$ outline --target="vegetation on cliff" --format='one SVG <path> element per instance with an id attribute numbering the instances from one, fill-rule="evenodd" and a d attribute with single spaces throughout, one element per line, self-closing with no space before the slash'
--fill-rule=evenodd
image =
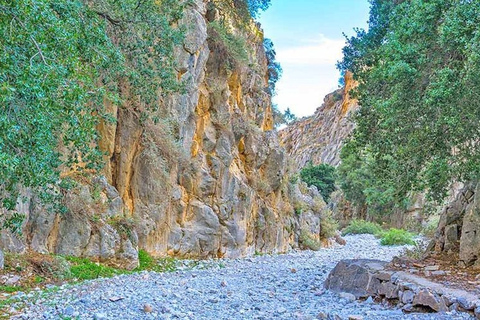
<path id="1" fill-rule="evenodd" d="M 371 10 L 368 31 L 359 29 L 354 37 L 348 38 L 347 45 L 344 49 L 344 58 L 338 65 L 342 71 L 351 70 L 359 84 L 354 93 L 359 100 L 361 107 L 355 119 L 357 126 L 353 136 L 342 151 L 342 164 L 339 171 L 342 178 L 342 184 L 348 198 L 361 203 L 375 203 L 383 206 L 402 203 L 409 191 L 427 190 L 436 200 L 444 197 L 451 182 L 478 179 L 480 172 L 480 131 L 478 125 L 480 118 L 480 17 L 480 7 L 478 1 L 454 1 L 450 0 L 420 1 L 373 0 L 371 4 Z"/>
<path id="2" fill-rule="evenodd" d="M 157 1 L 104 0 L 92 2 L 79 0 L 69 1 L 42 0 L 38 1 L 23 0 L 14 2 L 0 1 L 0 45 L 3 49 L 0 58 L 1 71 L 0 78 L 0 162 L 1 190 L 11 196 L 3 198 L 3 205 L 10 210 L 15 206 L 18 186 L 47 189 L 67 187 L 66 183 L 60 179 L 61 166 L 90 171 L 100 169 L 102 156 L 97 147 L 98 134 L 96 127 L 100 120 L 112 121 L 103 108 L 105 99 L 120 105 L 128 98 L 134 98 L 133 108 L 145 118 L 148 111 L 157 108 L 162 95 L 180 88 L 174 68 L 174 47 L 182 41 L 182 30 L 172 26 L 181 16 L 183 7 L 173 0 Z M 45 197 L 53 192 L 40 192 Z"/>

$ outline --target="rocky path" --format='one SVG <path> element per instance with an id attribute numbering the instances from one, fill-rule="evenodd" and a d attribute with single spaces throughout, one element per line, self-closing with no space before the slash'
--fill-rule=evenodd
<path id="1" fill-rule="evenodd" d="M 346 319 L 353 316 L 363 319 L 471 319 L 468 314 L 453 313 L 435 314 L 414 314 L 404 315 L 401 311 L 390 309 L 373 303 L 352 301 L 323 290 L 323 284 L 329 272 L 339 260 L 347 258 L 368 258 L 388 260 L 401 251 L 403 247 L 388 247 L 380 246 L 377 239 L 370 235 L 346 236 L 347 245 L 314 252 L 296 252 L 284 255 L 264 256 L 242 259 L 201 263 L 197 269 L 161 274 L 150 272 L 92 281 L 76 286 L 67 286 L 31 304 L 17 319 L 191 319 Z M 201 270 L 201 266 L 209 268 Z"/>

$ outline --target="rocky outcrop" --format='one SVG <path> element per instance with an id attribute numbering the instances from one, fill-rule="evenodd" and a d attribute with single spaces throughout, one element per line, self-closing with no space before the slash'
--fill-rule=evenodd
<path id="1" fill-rule="evenodd" d="M 474 265 L 478 267 L 480 263 L 480 184 L 476 183 L 467 183 L 457 194 L 456 198 L 444 207 L 441 214 L 439 224 L 435 236 L 435 246 L 431 247 L 438 253 L 454 254 L 458 253 L 460 266 L 470 266 Z"/>
<path id="2" fill-rule="evenodd" d="M 401 271 L 391 271 L 386 268 L 389 263 L 379 260 L 341 260 L 329 275 L 324 285 L 326 289 L 339 293 L 344 296 L 349 293 L 356 299 L 371 299 L 378 302 L 384 301 L 402 308 L 405 312 L 422 311 L 432 312 L 459 311 L 467 311 L 473 313 L 479 317 L 477 310 L 480 305 L 480 301 L 476 295 L 462 290 L 452 289 L 426 279 Z"/>
<path id="3" fill-rule="evenodd" d="M 337 166 L 340 160 L 340 151 L 344 141 L 354 129 L 354 123 L 351 119 L 352 114 L 357 110 L 359 106 L 357 100 L 350 97 L 348 92 L 356 85 L 350 72 L 345 75 L 345 86 L 326 96 L 323 105 L 317 109 L 314 115 L 297 120 L 284 129 L 280 131 L 280 139 L 290 157 L 292 158 L 293 170 L 297 171 L 303 167 L 310 161 L 315 165 L 317 164 L 324 163 Z"/>
<path id="4" fill-rule="evenodd" d="M 27 192 L 20 198 L 16 210 L 27 217 L 22 227 L 23 238 L 2 230 L 1 247 L 9 251 L 22 252 L 29 250 L 88 257 L 131 269 L 137 265 L 137 250 L 143 249 L 156 256 L 164 255 L 201 258 L 210 257 L 236 257 L 261 252 L 283 252 L 297 245 L 300 229 L 309 229 L 317 238 L 320 231 L 320 210 L 326 210 L 322 199 L 303 205 L 304 210 L 296 214 L 292 204 L 292 189 L 286 176 L 286 155 L 273 128 L 271 102 L 267 90 L 267 61 L 263 45 L 263 35 L 258 26 L 252 25 L 245 31 L 234 31 L 245 37 L 249 49 L 250 61 L 245 63 L 226 61 L 225 53 L 228 49 L 210 25 L 219 16 L 217 9 L 206 1 L 196 0 L 188 6 L 180 23 L 187 29 L 183 46 L 176 48 L 178 77 L 185 85 L 185 90 L 164 97 L 157 113 L 151 116 L 161 120 L 141 119 L 135 99 L 131 99 L 118 106 L 105 102 L 107 111 L 115 121 L 99 123 L 98 129 L 101 139 L 98 146 L 105 152 L 105 167 L 101 175 L 90 177 L 77 176 L 75 172 L 66 171 L 62 176 L 72 178 L 78 184 L 67 193 L 60 204 L 65 213 L 58 213 L 58 207 L 44 207 Z M 305 190 L 307 199 L 318 199 L 319 195 L 311 190 Z"/>

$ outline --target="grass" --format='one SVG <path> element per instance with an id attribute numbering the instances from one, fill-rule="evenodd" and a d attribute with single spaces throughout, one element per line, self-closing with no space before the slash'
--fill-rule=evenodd
<path id="1" fill-rule="evenodd" d="M 177 265 L 175 259 L 170 257 L 159 258 L 155 258 L 151 256 L 144 250 L 139 250 L 138 256 L 139 260 L 139 266 L 133 271 L 141 271 L 146 270 L 158 272 L 173 272 L 177 270 Z"/>
<path id="2" fill-rule="evenodd" d="M 362 220 L 352 220 L 350 224 L 343 230 L 342 235 L 357 234 L 370 234 L 377 235 L 381 234 L 383 230 L 379 224 Z"/>
<path id="3" fill-rule="evenodd" d="M 0 286 L 0 292 L 9 293 L 14 293 L 20 291 L 25 291 L 25 288 L 21 286 L 17 286 L 3 285 L 5 286 Z"/>
<path id="4" fill-rule="evenodd" d="M 413 239 L 413 234 L 407 231 L 400 229 L 399 229 L 392 228 L 387 231 L 383 232 L 381 235 L 381 242 L 380 240 L 381 245 L 415 245 L 415 241 Z"/>
<path id="5" fill-rule="evenodd" d="M 71 257 L 66 257 L 66 259 L 70 264 L 70 278 L 80 281 L 94 279 L 102 277 L 112 277 L 116 275 L 123 274 L 129 272 L 127 270 L 117 269 L 93 262 L 90 260 L 85 258 Z"/>

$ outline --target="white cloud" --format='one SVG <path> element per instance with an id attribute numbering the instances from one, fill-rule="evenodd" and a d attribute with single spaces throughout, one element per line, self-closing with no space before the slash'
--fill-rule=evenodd
<path id="1" fill-rule="evenodd" d="M 335 66 L 336 62 L 342 58 L 342 49 L 345 44 L 343 40 L 329 39 L 321 35 L 314 41 L 307 39 L 302 40 L 299 46 L 291 47 L 281 47 L 277 48 L 277 59 L 283 67 L 283 75 L 277 86 L 277 96 L 274 97 L 274 102 L 283 110 L 288 107 L 298 116 L 302 116 L 311 115 L 323 102 L 325 95 L 335 90 L 338 86 L 338 82 L 340 75 Z"/>
<path id="2" fill-rule="evenodd" d="M 308 39 L 303 40 L 304 43 L 308 41 L 309 45 L 305 45 L 287 48 L 280 48 L 277 52 L 277 59 L 282 64 L 309 65 L 334 65 L 342 56 L 342 49 L 345 44 L 345 40 L 331 39 L 327 38 L 323 35 L 319 35 L 318 39 L 313 41 Z"/>

